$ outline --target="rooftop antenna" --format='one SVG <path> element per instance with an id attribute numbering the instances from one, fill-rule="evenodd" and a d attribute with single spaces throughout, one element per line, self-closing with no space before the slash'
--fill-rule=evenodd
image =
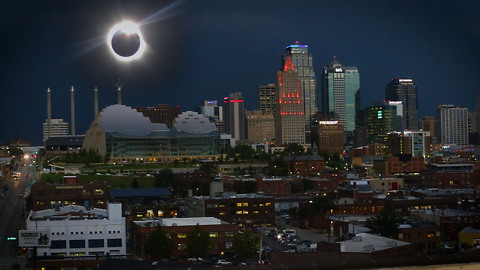
<path id="1" fill-rule="evenodd" d="M 124 85 L 122 81 L 120 80 L 122 79 L 118 79 L 116 83 L 117 90 L 118 104 L 121 105 L 122 103 L 122 97 L 121 92 L 122 88 Z"/>

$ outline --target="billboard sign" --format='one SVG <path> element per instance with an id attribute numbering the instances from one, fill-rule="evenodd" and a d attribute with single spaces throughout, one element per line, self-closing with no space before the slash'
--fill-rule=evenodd
<path id="1" fill-rule="evenodd" d="M 46 230 L 19 230 L 19 246 L 22 247 L 49 247 L 51 243 L 50 235 L 50 231 Z"/>

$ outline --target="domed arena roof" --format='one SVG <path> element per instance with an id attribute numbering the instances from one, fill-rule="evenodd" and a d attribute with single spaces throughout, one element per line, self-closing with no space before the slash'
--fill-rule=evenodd
<path id="1" fill-rule="evenodd" d="M 217 130 L 215 124 L 210 122 L 209 119 L 202 115 L 192 111 L 188 111 L 180 114 L 174 121 L 174 125 L 175 129 L 188 133 L 195 134 L 204 134 L 212 132 Z"/>
<path id="2" fill-rule="evenodd" d="M 143 114 L 132 108 L 124 105 L 115 104 L 107 107 L 100 112 L 99 119 L 99 125 L 107 132 L 117 132 L 121 134 L 133 136 L 145 136 L 150 134 L 154 128 L 154 126 L 148 117 L 143 116 Z"/>

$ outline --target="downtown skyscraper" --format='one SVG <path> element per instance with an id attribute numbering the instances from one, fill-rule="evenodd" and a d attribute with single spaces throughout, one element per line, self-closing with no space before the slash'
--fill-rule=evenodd
<path id="1" fill-rule="evenodd" d="M 310 142 L 310 134 L 312 125 L 315 116 L 318 111 L 317 100 L 317 81 L 313 66 L 313 59 L 312 55 L 308 50 L 308 45 L 302 45 L 297 42 L 294 44 L 286 47 L 286 52 L 283 58 L 283 65 L 285 65 L 285 60 L 287 56 L 291 58 L 294 70 L 297 74 L 298 78 L 301 83 L 301 89 L 303 93 L 303 99 L 305 117 L 306 133 L 307 142 Z"/>
<path id="2" fill-rule="evenodd" d="M 331 63 L 324 67 L 322 77 L 322 108 L 324 116 L 332 120 L 338 120 L 340 124 L 344 126 L 347 137 L 347 142 L 351 141 L 353 136 L 353 132 L 356 128 L 360 109 L 360 75 L 356 66 L 344 66 L 338 61 L 335 59 Z"/>
<path id="3" fill-rule="evenodd" d="M 406 130 L 419 130 L 420 125 L 419 124 L 418 101 L 417 94 L 417 87 L 414 82 L 412 78 L 397 78 L 393 80 L 386 86 L 385 93 L 386 100 L 395 101 L 401 101 L 403 106 L 403 128 Z"/>
<path id="4" fill-rule="evenodd" d="M 275 113 L 275 130 L 276 144 L 281 145 L 295 143 L 302 145 L 305 145 L 305 117 L 303 100 L 304 101 L 301 81 L 299 79 L 297 74 L 294 69 L 291 56 L 286 56 L 284 60 L 284 66 L 282 70 L 277 72 L 278 84 L 277 105 Z"/>

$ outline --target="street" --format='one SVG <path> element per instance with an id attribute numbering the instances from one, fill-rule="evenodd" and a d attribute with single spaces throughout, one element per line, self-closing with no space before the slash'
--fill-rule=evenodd
<path id="1" fill-rule="evenodd" d="M 35 164 L 29 159 L 25 159 L 21 158 L 15 165 L 15 172 L 19 172 L 18 178 L 14 178 L 13 171 L 2 180 L 0 192 L 4 194 L 0 196 L 0 270 L 12 269 L 12 265 L 21 260 L 16 255 L 18 243 L 18 230 L 24 228 L 26 215 L 25 210 L 25 204 L 26 202 L 24 196 L 26 188 L 28 187 L 35 177 Z M 8 186 L 8 189 L 3 187 Z"/>

